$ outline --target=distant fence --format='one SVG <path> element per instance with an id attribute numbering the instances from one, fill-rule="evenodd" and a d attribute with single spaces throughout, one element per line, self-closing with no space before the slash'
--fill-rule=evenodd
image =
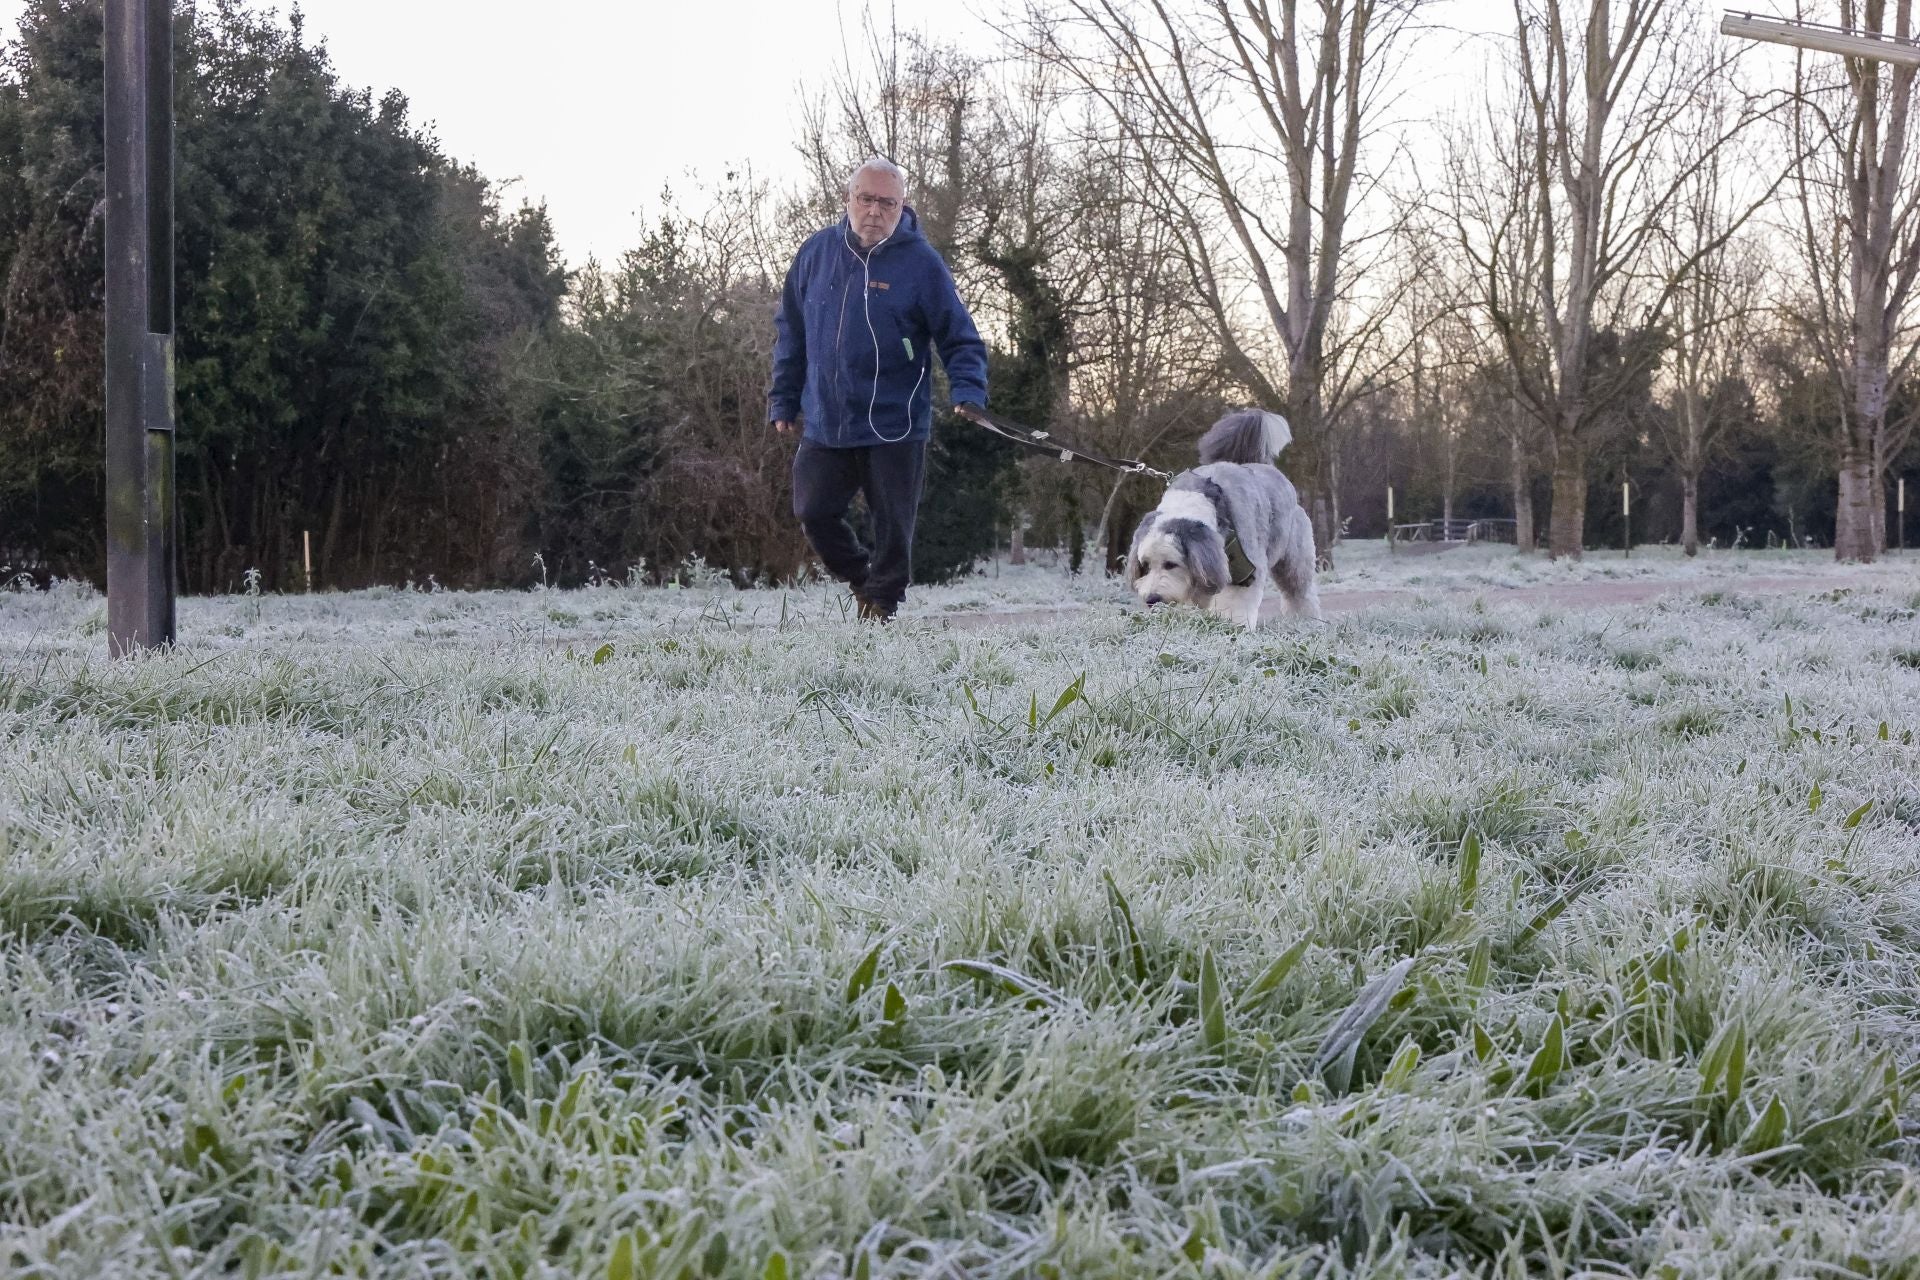
<path id="1" fill-rule="evenodd" d="M 1517 540 L 1517 522 L 1513 519 L 1486 518 L 1482 519 L 1446 519 L 1396 525 L 1390 528 L 1390 540 L 1397 542 L 1422 543 L 1476 543 L 1485 542 L 1514 544 Z"/>

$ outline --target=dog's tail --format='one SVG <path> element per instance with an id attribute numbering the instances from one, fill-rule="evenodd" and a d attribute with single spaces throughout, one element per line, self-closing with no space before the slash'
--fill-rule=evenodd
<path id="1" fill-rule="evenodd" d="M 1204 434 L 1197 447 L 1201 464 L 1221 462 L 1247 464 L 1272 462 L 1291 441 L 1290 427 L 1284 418 L 1277 414 L 1257 409 L 1250 409 L 1230 414 L 1220 420 Z"/>

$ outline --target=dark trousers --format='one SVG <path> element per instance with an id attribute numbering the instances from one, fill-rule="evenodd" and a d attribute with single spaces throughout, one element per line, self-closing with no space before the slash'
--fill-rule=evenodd
<path id="1" fill-rule="evenodd" d="M 830 574 L 848 583 L 865 598 L 885 607 L 897 607 L 904 597 L 911 573 L 911 549 L 924 476 L 926 440 L 849 448 L 827 448 L 802 439 L 793 463 L 794 511 L 814 549 Z M 871 522 L 872 549 L 864 547 L 845 517 L 856 493 L 863 494 Z"/>

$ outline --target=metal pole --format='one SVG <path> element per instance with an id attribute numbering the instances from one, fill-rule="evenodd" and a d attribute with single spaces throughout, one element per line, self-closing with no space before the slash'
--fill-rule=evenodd
<path id="1" fill-rule="evenodd" d="M 106 289 L 106 346 L 105 365 L 108 617 L 109 653 L 120 657 L 175 640 L 173 123 L 172 0 L 107 0 L 105 13 Z"/>

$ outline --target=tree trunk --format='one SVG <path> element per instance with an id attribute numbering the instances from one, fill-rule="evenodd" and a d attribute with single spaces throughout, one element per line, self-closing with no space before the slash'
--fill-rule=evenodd
<path id="1" fill-rule="evenodd" d="M 1296 487 L 1298 496 L 1312 523 L 1317 557 L 1323 565 L 1331 563 L 1333 546 L 1337 540 L 1337 517 L 1332 495 L 1333 488 L 1330 461 L 1323 441 L 1316 437 L 1303 440 L 1295 426 L 1295 440 L 1283 456 L 1289 463 L 1283 468 Z"/>
<path id="2" fill-rule="evenodd" d="M 1336 527 L 1332 506 L 1324 488 L 1311 497 L 1308 506 L 1309 515 L 1315 531 L 1316 561 L 1324 567 L 1332 565 L 1332 548 L 1336 540 L 1333 531 Z"/>
<path id="3" fill-rule="evenodd" d="M 1549 537 L 1549 556 L 1554 559 L 1581 559 L 1584 551 L 1584 517 L 1586 496 L 1586 481 L 1584 451 L 1577 439 L 1563 435 L 1556 442 L 1553 471 Z"/>
<path id="4" fill-rule="evenodd" d="M 345 575 L 334 572 L 341 549 L 340 543 L 344 535 L 345 504 L 344 500 L 345 478 L 337 473 L 332 486 L 331 499 L 316 577 L 318 581 L 334 585 Z"/>
<path id="5" fill-rule="evenodd" d="M 1838 424 L 1838 497 L 1835 521 L 1835 557 L 1840 561 L 1873 562 L 1885 532 L 1876 537 L 1875 523 L 1884 524 L 1884 503 L 1879 496 L 1875 463 L 1892 392 L 1885 327 L 1879 323 L 1884 315 L 1883 291 L 1868 290 L 1867 301 L 1874 305 L 1860 308 L 1867 317 L 1854 356 L 1851 415 Z"/>
<path id="6" fill-rule="evenodd" d="M 231 561 L 233 547 L 232 529 L 225 499 L 225 490 L 219 470 L 209 456 L 203 454 L 202 469 L 209 501 L 209 517 L 211 528 L 203 539 L 203 571 L 201 579 L 205 590 L 212 592 L 225 590 L 222 578 L 223 567 Z M 219 535 L 218 547 L 214 545 L 212 538 L 214 531 Z"/>
<path id="7" fill-rule="evenodd" d="M 1009 564 L 1015 566 L 1021 566 L 1027 563 L 1026 551 L 1024 543 L 1024 534 L 1025 512 L 1016 510 L 1013 515 L 1010 539 Z"/>
<path id="8" fill-rule="evenodd" d="M 1341 459 L 1339 445 L 1337 439 L 1329 439 L 1327 443 L 1326 490 L 1329 507 L 1329 519 L 1333 533 L 1332 542 L 1337 544 L 1343 535 L 1345 524 L 1341 511 L 1339 466 Z M 1320 557 L 1331 567 L 1332 561 L 1332 546 L 1320 549 Z"/>
<path id="9" fill-rule="evenodd" d="M 1698 475 L 1692 472 L 1683 472 L 1682 479 L 1683 501 L 1682 522 L 1682 540 L 1685 554 L 1690 557 L 1698 556 L 1699 538 L 1697 513 Z"/>
<path id="10" fill-rule="evenodd" d="M 1838 477 L 1839 499 L 1836 513 L 1835 558 L 1842 561 L 1873 562 L 1877 545 L 1873 526 L 1876 521 L 1884 522 L 1883 507 L 1873 481 L 1871 452 L 1859 447 L 1851 433 L 1840 460 Z"/>
<path id="11" fill-rule="evenodd" d="M 1283 456 L 1282 468 L 1295 486 L 1301 503 L 1312 521 L 1317 556 L 1327 564 L 1338 535 L 1337 505 L 1334 496 L 1334 453 L 1325 432 L 1324 405 L 1317 379 L 1317 368 L 1296 357 L 1287 396 L 1285 413 L 1293 438 Z"/>
<path id="12" fill-rule="evenodd" d="M 1871 457 L 1870 485 L 1872 509 L 1871 526 L 1876 557 L 1885 555 L 1891 545 L 1889 531 L 1891 508 L 1888 480 L 1889 466 L 1887 455 L 1889 451 L 1888 433 L 1883 422 L 1875 432 Z"/>
<path id="13" fill-rule="evenodd" d="M 1523 551 L 1532 551 L 1535 546 L 1535 525 L 1529 469 L 1521 435 L 1516 431 L 1510 436 L 1511 452 L 1511 479 L 1516 527 L 1516 548 Z M 1520 411 L 1516 403 L 1514 411 L 1517 422 Z"/>
<path id="14" fill-rule="evenodd" d="M 1063 505 L 1068 528 L 1069 567 L 1072 574 L 1078 576 L 1083 570 L 1086 543 L 1086 532 L 1079 499 L 1079 490 L 1069 477 L 1063 477 L 1065 484 Z"/>
<path id="15" fill-rule="evenodd" d="M 1122 492 L 1130 476 L 1123 474 L 1116 479 L 1103 509 L 1100 525 L 1105 548 L 1105 561 L 1107 573 L 1116 575 L 1124 573 L 1126 556 L 1130 548 L 1131 532 L 1136 522 L 1135 503 L 1122 500 Z"/>

